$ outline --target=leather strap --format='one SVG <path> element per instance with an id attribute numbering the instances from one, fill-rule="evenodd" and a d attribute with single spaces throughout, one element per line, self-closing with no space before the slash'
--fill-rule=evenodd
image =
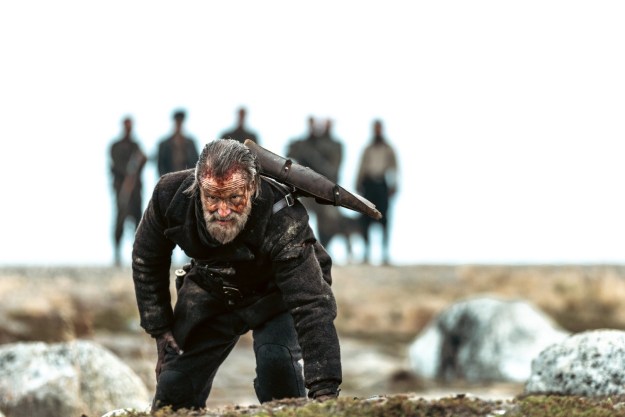
<path id="1" fill-rule="evenodd" d="M 281 199 L 275 203 L 274 204 L 272 210 L 273 214 L 277 213 L 278 212 L 282 209 L 286 207 L 290 207 L 294 205 L 295 201 L 295 197 L 291 194 L 293 193 L 288 193 Z"/>

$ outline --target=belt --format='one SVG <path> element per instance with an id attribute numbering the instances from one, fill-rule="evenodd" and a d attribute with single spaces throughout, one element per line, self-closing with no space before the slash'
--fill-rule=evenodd
<path id="1" fill-rule="evenodd" d="M 259 293 L 258 289 L 253 289 L 236 287 L 223 279 L 234 275 L 235 272 L 233 268 L 217 268 L 195 263 L 193 264 L 198 273 L 189 275 L 189 279 L 193 280 L 196 284 L 217 298 L 223 301 L 230 307 L 236 307 L 242 305 L 246 299 Z"/>

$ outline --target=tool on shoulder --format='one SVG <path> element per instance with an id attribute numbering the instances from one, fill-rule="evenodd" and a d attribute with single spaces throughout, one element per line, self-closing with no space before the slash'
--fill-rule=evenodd
<path id="1" fill-rule="evenodd" d="M 375 205 L 365 198 L 346 190 L 326 177 L 311 169 L 271 152 L 248 139 L 244 143 L 257 157 L 259 161 L 261 174 L 292 187 L 296 190 L 295 196 L 309 197 L 314 198 L 318 203 L 344 207 L 364 214 L 374 219 L 378 220 L 382 218 L 382 214 L 376 209 Z M 288 205 L 288 199 L 284 203 Z"/>

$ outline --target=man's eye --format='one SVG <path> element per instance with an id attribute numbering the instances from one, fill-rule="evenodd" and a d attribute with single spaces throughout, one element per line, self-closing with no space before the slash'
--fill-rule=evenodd
<path id="1" fill-rule="evenodd" d="M 230 197 L 230 199 L 231 203 L 236 204 L 238 204 L 242 202 L 243 196 L 239 195 L 237 195 Z"/>
<path id="2" fill-rule="evenodd" d="M 217 197 L 208 195 L 207 197 L 206 195 L 206 201 L 210 204 L 215 204 L 220 200 Z"/>

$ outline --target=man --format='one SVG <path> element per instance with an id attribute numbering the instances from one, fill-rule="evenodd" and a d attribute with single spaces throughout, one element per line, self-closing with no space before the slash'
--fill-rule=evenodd
<path id="1" fill-rule="evenodd" d="M 327 166 L 328 173 L 326 175 L 331 181 L 338 182 L 340 168 L 343 157 L 343 146 L 341 142 L 333 136 L 332 130 L 333 126 L 333 122 L 330 118 L 325 121 L 325 127 L 316 145 L 317 148 L 325 160 L 325 166 Z"/>
<path id="2" fill-rule="evenodd" d="M 174 131 L 172 135 L 164 139 L 159 143 L 158 152 L 158 159 L 157 163 L 159 176 L 172 172 L 183 170 L 194 167 L 198 159 L 197 147 L 194 139 L 185 135 L 183 131 L 183 124 L 187 114 L 183 110 L 179 110 L 173 113 L 174 127 Z"/>
<path id="3" fill-rule="evenodd" d="M 384 264 L 389 264 L 389 248 L 388 211 L 391 199 L 397 191 L 397 159 L 394 151 L 384 136 L 382 122 L 376 119 L 373 124 L 373 137 L 370 144 L 366 147 L 361 158 L 356 183 L 356 188 L 359 193 L 374 204 L 381 213 L 383 217 L 379 220 L 382 227 L 382 259 Z M 372 218 L 361 216 L 363 224 L 363 234 L 365 242 L 365 261 L 369 263 L 370 247 L 369 231 L 372 224 Z"/>
<path id="4" fill-rule="evenodd" d="M 341 142 L 333 138 L 331 133 L 332 127 L 332 120 L 326 120 L 323 131 L 318 135 L 315 120 L 311 115 L 308 119 L 308 134 L 300 139 L 292 141 L 287 152 L 287 156 L 291 157 L 303 165 L 309 167 L 334 182 L 338 181 L 340 167 L 343 155 L 343 146 Z"/>
<path id="5" fill-rule="evenodd" d="M 129 116 L 122 120 L 123 130 L 123 136 L 112 144 L 109 151 L 111 164 L 111 171 L 116 202 L 116 219 L 114 229 L 114 261 L 116 266 L 121 265 L 121 243 L 126 220 L 131 219 L 136 230 L 141 218 L 142 212 L 142 186 L 141 175 L 147 159 L 139 145 L 132 137 L 132 120 Z"/>
<path id="6" fill-rule="evenodd" d="M 308 119 L 309 130 L 308 135 L 291 143 L 287 152 L 287 156 L 323 175 L 331 181 L 337 184 L 343 156 L 343 144 L 332 136 L 332 120 L 326 120 L 321 133 L 317 133 L 315 120 L 311 115 Z M 315 214 L 317 234 L 322 245 L 326 248 L 334 236 L 341 233 L 343 226 L 341 213 L 337 207 L 330 205 L 322 205 L 314 204 L 306 204 L 307 208 Z"/>
<path id="7" fill-rule="evenodd" d="M 256 143 L 259 143 L 257 136 L 254 132 L 248 130 L 245 125 L 246 115 L 246 109 L 242 107 L 238 109 L 238 118 L 236 127 L 233 129 L 222 133 L 221 138 L 238 140 L 238 142 L 243 143 L 247 139 L 249 139 Z"/>
<path id="8" fill-rule="evenodd" d="M 257 368 L 254 386 L 259 401 L 306 396 L 322 400 L 337 397 L 342 376 L 338 338 L 333 322 L 336 315 L 336 304 L 331 288 L 331 259 L 312 233 L 305 208 L 297 200 L 284 204 L 286 192 L 280 184 L 259 175 L 260 166 L 256 155 L 246 146 L 234 140 L 217 139 L 205 145 L 195 169 L 164 175 L 157 184 L 137 232 L 133 252 L 133 275 L 142 327 L 156 339 L 158 358 L 156 367 L 157 387 L 153 405 L 155 409 L 169 405 L 174 409 L 204 407 L 217 371 L 242 334 L 252 330 Z M 194 261 L 177 280 L 177 301 L 173 311 L 170 304 L 169 277 L 172 249 L 177 245 Z"/>

